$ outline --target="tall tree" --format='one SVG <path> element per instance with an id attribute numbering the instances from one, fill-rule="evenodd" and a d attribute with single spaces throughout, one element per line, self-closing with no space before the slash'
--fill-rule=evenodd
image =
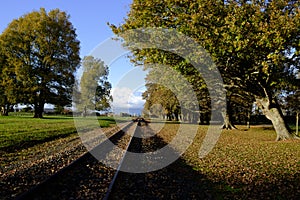
<path id="1" fill-rule="evenodd" d="M 235 93 L 246 94 L 252 97 L 263 111 L 267 118 L 271 120 L 277 134 L 276 140 L 282 140 L 295 137 L 289 130 L 283 118 L 283 114 L 277 101 L 277 96 L 278 92 L 289 87 L 295 83 L 295 69 L 299 68 L 299 60 L 300 44 L 299 39 L 300 15 L 299 2 L 290 0 L 270 1 L 242 1 L 236 0 L 228 1 L 218 0 L 214 1 L 204 0 L 134 0 L 125 23 L 117 27 L 113 25 L 111 26 L 115 33 L 120 34 L 127 30 L 144 27 L 153 27 L 174 28 L 179 32 L 191 37 L 197 41 L 211 54 L 222 76 L 227 90 L 230 91 L 234 88 Z M 144 51 L 135 51 L 135 60 L 142 60 L 151 57 L 157 57 L 157 55 L 145 54 Z M 188 70 L 186 65 L 183 70 Z"/>
<path id="2" fill-rule="evenodd" d="M 260 107 L 267 118 L 271 120 L 276 131 L 277 135 L 276 140 L 286 139 L 295 137 L 290 132 L 283 118 L 283 114 L 278 103 L 277 96 L 280 91 L 289 87 L 294 83 L 295 78 L 294 69 L 300 66 L 298 65 L 299 55 L 298 57 L 299 41 L 298 39 L 300 22 L 299 3 L 294 1 L 289 1 L 258 1 L 257 2 L 245 1 L 242 3 L 220 4 L 216 7 L 221 7 L 223 11 L 223 19 L 219 18 L 219 22 L 210 26 L 209 31 L 212 34 L 204 37 L 208 38 L 207 49 L 215 56 L 215 60 L 226 83 L 238 88 L 254 97 L 256 102 Z M 214 10 L 214 16 L 218 16 Z"/>
<path id="3" fill-rule="evenodd" d="M 8 80 L 11 80 L 10 77 L 14 77 L 19 87 L 11 88 L 14 92 L 7 92 L 14 95 L 17 93 L 20 98 L 19 101 L 26 104 L 33 104 L 35 111 L 34 117 L 41 118 L 44 110 L 44 104 L 49 103 L 62 106 L 70 104 L 75 77 L 74 74 L 80 63 L 79 50 L 79 42 L 76 37 L 75 29 L 70 21 L 69 15 L 57 9 L 51 11 L 47 13 L 45 9 L 41 8 L 40 11 L 34 11 L 23 16 L 11 22 L 1 36 L 2 45 L 7 59 L 6 71 Z"/>
<path id="4" fill-rule="evenodd" d="M 84 117 L 87 113 L 87 110 L 97 110 L 101 111 L 106 110 L 110 107 L 110 103 L 112 99 L 110 92 L 111 90 L 111 84 L 107 81 L 109 71 L 107 66 L 99 59 L 95 58 L 91 56 L 84 57 L 82 64 L 83 72 L 80 82 L 79 91 L 80 96 L 77 102 L 77 109 L 83 112 Z"/>

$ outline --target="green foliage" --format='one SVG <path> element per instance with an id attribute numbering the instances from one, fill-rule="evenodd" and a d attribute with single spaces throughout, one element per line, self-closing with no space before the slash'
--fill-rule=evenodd
<path id="1" fill-rule="evenodd" d="M 15 97 L 11 97 L 13 93 L 10 89 L 12 85 L 11 86 L 11 82 L 7 82 L 6 78 L 5 80 L 6 73 L 5 68 L 7 64 L 7 59 L 4 53 L 4 50 L 1 43 L 1 39 L 0 41 L 0 95 L 0 107 L 1 115 L 3 116 L 7 116 L 11 104 L 15 103 Z M 11 98 L 8 98 L 9 97 Z"/>
<path id="2" fill-rule="evenodd" d="M 164 65 L 160 64 L 146 65 L 149 69 L 146 79 L 147 84 L 146 85 L 147 90 L 143 93 L 143 97 L 146 101 L 145 105 L 145 109 L 150 111 L 152 115 L 153 114 L 157 116 L 167 116 L 168 121 L 174 119 L 178 121 L 179 119 L 179 114 L 184 115 L 182 120 L 188 121 L 192 122 L 192 118 L 188 119 L 187 118 L 188 113 L 193 114 L 197 113 L 199 105 L 202 111 L 209 109 L 208 100 L 204 101 L 199 101 L 200 103 L 197 102 L 196 96 L 200 97 L 201 93 L 202 94 L 201 98 L 202 100 L 207 97 L 208 93 L 206 87 L 200 89 L 194 88 L 191 86 L 189 78 L 193 77 L 198 79 L 200 81 L 204 81 L 196 72 L 194 76 L 184 76 L 176 69 L 172 67 L 167 63 L 163 63 Z"/>
<path id="3" fill-rule="evenodd" d="M 178 100 L 173 92 L 166 88 L 162 86 L 154 84 L 147 84 L 146 87 L 147 87 L 147 91 L 143 93 L 143 97 L 146 101 L 145 107 L 144 108 L 150 111 L 152 115 L 161 116 L 167 116 L 167 120 L 172 120 L 172 116 L 173 114 L 177 114 L 177 121 L 178 119 L 178 113 L 180 112 L 179 108 L 179 104 Z"/>
<path id="4" fill-rule="evenodd" d="M 143 27 L 156 27 L 175 28 L 179 31 L 191 37 L 197 41 L 211 53 L 227 85 L 231 84 L 237 85 L 245 90 L 260 96 L 265 96 L 264 90 L 265 86 L 271 89 L 281 88 L 289 83 L 289 79 L 293 75 L 293 69 L 298 68 L 298 51 L 299 45 L 297 41 L 300 14 L 298 2 L 285 0 L 278 3 L 278 1 L 243 1 L 246 3 L 240 3 L 237 1 L 231 1 L 224 3 L 224 1 L 192 0 L 194 1 L 174 1 L 166 0 L 144 1 L 137 0 L 132 3 L 130 12 L 124 24 L 118 27 L 112 26 L 115 33 L 119 34 L 127 30 Z M 142 60 L 157 61 L 158 55 L 152 51 L 149 55 L 142 51 L 134 51 L 136 60 Z M 184 71 L 191 70 L 186 64 Z"/>
<path id="5" fill-rule="evenodd" d="M 112 99 L 111 94 L 110 96 L 111 84 L 107 80 L 108 75 L 109 71 L 107 66 L 104 65 L 104 62 L 91 56 L 88 56 L 83 59 L 82 65 L 83 69 L 83 73 L 81 77 L 78 96 L 75 101 L 77 102 L 77 108 L 82 112 L 87 112 L 87 110 L 105 110 L 110 108 L 110 102 Z"/>
<path id="6" fill-rule="evenodd" d="M 299 38 L 300 16 L 299 2 L 290 0 L 272 1 L 241 1 L 235 0 L 231 1 L 187 0 L 134 0 L 125 23 L 118 27 L 111 25 L 112 30 L 121 36 L 127 30 L 148 27 L 174 28 L 178 31 L 194 39 L 210 53 L 220 72 L 228 92 L 228 98 L 232 105 L 245 102 L 245 108 L 255 100 L 267 116 L 275 123 L 273 119 L 281 117 L 282 113 L 277 102 L 277 95 L 283 90 L 295 88 L 296 78 L 295 73 L 299 68 L 299 58 L 300 47 Z M 188 77 L 195 88 L 204 86 L 199 79 L 193 78 L 194 74 L 192 66 L 173 56 L 165 57 L 166 53 L 156 50 L 134 50 L 132 61 L 140 65 L 150 62 L 162 63 L 161 58 L 165 58 L 176 69 Z M 285 125 L 281 124 L 273 124 L 283 131 Z M 278 111 L 278 116 L 274 116 L 271 109 Z M 285 129 L 283 139 L 289 137 Z"/>
<path id="7" fill-rule="evenodd" d="M 78 67 L 80 62 L 79 51 L 79 42 L 76 37 L 75 29 L 69 20 L 69 16 L 58 9 L 53 10 L 48 13 L 42 7 L 39 11 L 34 11 L 23 16 L 11 22 L 1 36 L 0 40 L 4 53 L 6 62 L 2 69 L 3 77 L 7 98 L 11 103 L 20 103 L 31 104 L 35 106 L 35 117 L 42 117 L 43 108 L 45 103 L 49 103 L 63 106 L 71 103 L 71 96 L 74 83 L 74 73 Z"/>

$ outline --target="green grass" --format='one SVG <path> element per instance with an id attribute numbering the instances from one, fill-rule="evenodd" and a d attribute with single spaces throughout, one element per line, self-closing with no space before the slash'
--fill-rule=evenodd
<path id="1" fill-rule="evenodd" d="M 81 123 L 76 123 L 76 126 L 75 126 L 73 117 L 59 116 L 46 116 L 42 119 L 32 118 L 32 115 L 23 115 L 21 116 L 16 116 L 0 117 L 0 151 L 8 152 L 12 152 L 16 151 L 33 146 L 37 144 L 68 136 L 77 133 L 77 129 L 81 129 L 87 131 L 99 127 L 107 127 L 115 123 L 114 118 L 104 117 L 98 117 L 98 123 L 92 118 L 79 118 Z"/>

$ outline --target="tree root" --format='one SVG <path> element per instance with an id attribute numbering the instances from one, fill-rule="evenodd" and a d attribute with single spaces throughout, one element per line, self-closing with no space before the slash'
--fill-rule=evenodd
<path id="1" fill-rule="evenodd" d="M 293 133 L 292 132 L 291 137 L 284 137 L 277 135 L 276 140 L 274 141 L 278 141 L 293 140 L 300 140 L 300 137 L 296 135 Z"/>
<path id="2" fill-rule="evenodd" d="M 220 128 L 221 129 L 232 130 L 232 129 L 237 130 L 239 129 L 235 126 L 231 124 L 230 124 L 226 126 L 225 122 Z"/>
<path id="3" fill-rule="evenodd" d="M 300 140 L 300 137 L 294 134 L 293 135 L 293 139 L 298 140 Z"/>

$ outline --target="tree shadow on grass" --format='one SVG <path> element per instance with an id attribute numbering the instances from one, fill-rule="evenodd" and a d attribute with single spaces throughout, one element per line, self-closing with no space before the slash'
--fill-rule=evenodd
<path id="1" fill-rule="evenodd" d="M 216 178 L 221 180 L 217 182 L 212 180 L 192 166 L 188 164 L 183 158 L 180 158 L 166 167 L 156 171 L 145 173 L 131 173 L 121 172 L 119 177 L 114 188 L 110 199 L 300 199 L 300 175 L 296 174 L 294 177 L 290 177 L 283 175 L 279 175 L 273 179 L 277 181 L 270 180 L 264 181 L 253 179 L 253 182 L 246 184 L 242 182 L 243 176 L 237 176 L 233 183 L 229 185 L 227 180 L 223 178 Z M 144 145 L 137 146 L 140 152 L 152 152 L 167 145 L 159 136 L 155 135 L 152 137 L 146 139 L 150 141 L 143 141 Z M 141 144 L 142 139 L 139 137 L 137 144 Z M 219 177 L 222 177 L 221 171 Z M 127 160 L 128 163 L 133 161 Z"/>
<path id="2" fill-rule="evenodd" d="M 254 178 L 252 183 L 247 184 L 243 184 L 242 177 L 237 176 L 233 184 L 229 185 L 227 179 L 221 177 L 222 174 L 215 176 L 220 176 L 218 183 L 212 180 L 192 166 L 188 164 L 186 160 L 180 158 L 168 166 L 159 170 L 147 173 L 129 173 L 121 172 L 111 195 L 109 199 L 203 199 L 296 199 L 300 199 L 300 173 L 295 174 L 293 177 L 289 177 L 284 174 L 278 174 L 265 181 L 259 181 Z M 73 170 L 65 176 L 58 176 L 61 180 L 60 185 L 54 184 L 46 189 L 52 191 L 47 193 L 36 194 L 37 199 L 68 199 L 71 197 L 80 199 L 102 199 L 106 191 L 98 187 L 96 183 L 107 180 L 107 178 L 99 175 L 100 173 L 95 173 L 86 167 L 91 167 L 91 160 L 80 164 L 78 170 Z M 138 150 L 142 152 L 154 151 L 162 147 L 168 145 L 159 137 L 155 135 L 143 142 L 143 146 L 138 139 L 134 151 Z M 105 169 L 95 165 L 91 168 L 99 168 L 100 171 Z M 78 193 L 84 188 L 83 193 Z M 79 196 L 84 194 L 85 196 Z"/>
<path id="3" fill-rule="evenodd" d="M 77 131 L 70 131 L 70 132 L 63 134 L 55 135 L 43 138 L 44 139 L 32 139 L 25 141 L 23 139 L 23 141 L 19 143 L 15 143 L 11 145 L 3 147 L 0 147 L 0 152 L 10 153 L 14 153 L 34 146 L 40 144 L 54 140 L 62 138 L 65 138 L 73 134 L 77 133 Z"/>
<path id="4" fill-rule="evenodd" d="M 58 117 L 45 116 L 42 118 L 39 119 L 53 120 L 73 120 L 73 117 L 71 116 L 66 116 L 60 117 L 56 116 Z M 35 119 L 37 118 L 32 118 Z"/>

